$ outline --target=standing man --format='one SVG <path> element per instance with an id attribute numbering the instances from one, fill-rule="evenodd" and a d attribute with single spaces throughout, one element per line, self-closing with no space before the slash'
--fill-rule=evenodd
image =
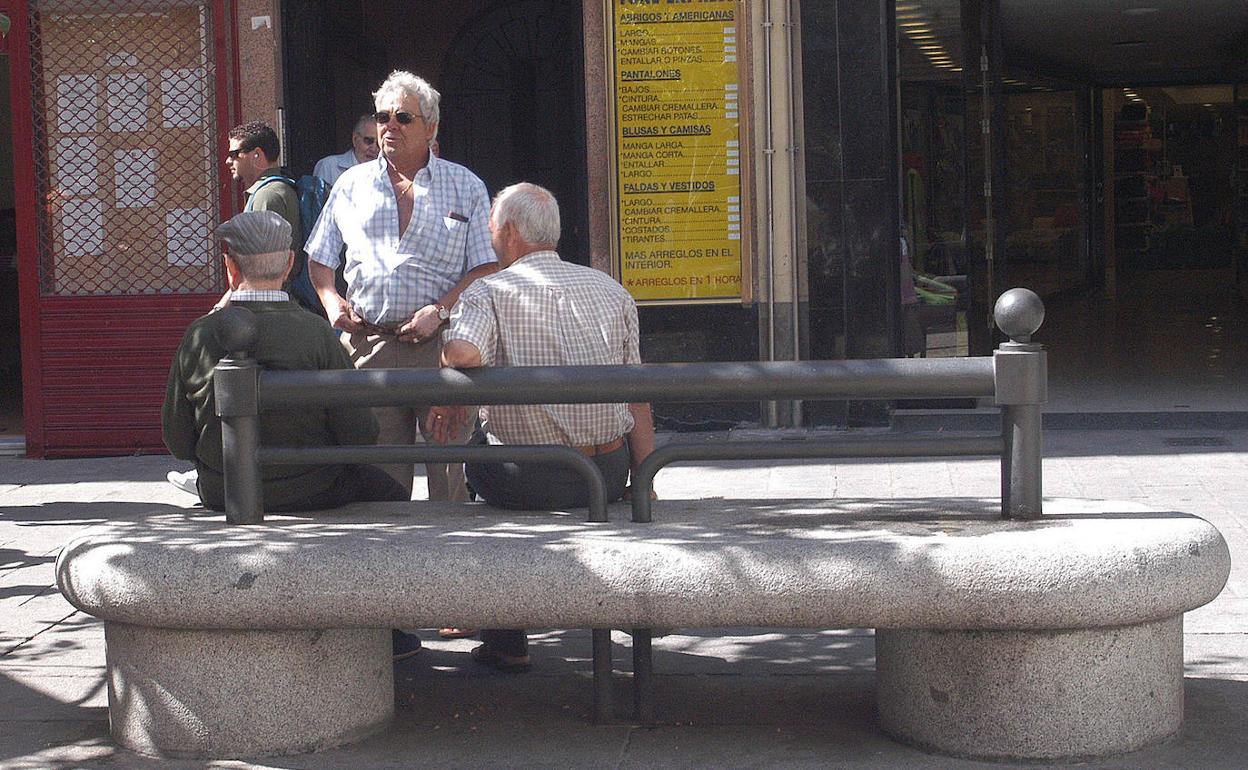
<path id="1" fill-rule="evenodd" d="M 304 241 L 300 218 L 298 194 L 291 185 L 283 182 L 280 165 L 280 143 L 274 130 L 262 121 L 254 121 L 234 127 L 228 134 L 229 145 L 226 164 L 234 179 L 244 185 L 245 211 L 274 211 L 291 224 L 293 249 L 297 252 Z M 295 273 L 301 268 L 297 263 Z"/>
<path id="2" fill-rule="evenodd" d="M 356 368 L 438 367 L 441 328 L 462 291 L 477 278 L 498 270 L 488 231 L 489 202 L 484 183 L 463 166 L 438 158 L 430 152 L 439 122 L 439 94 L 424 80 L 406 71 L 394 71 L 374 94 L 380 157 L 348 169 L 339 177 L 305 247 L 310 258 L 311 277 L 331 325 L 347 333 L 342 339 Z M 409 444 L 425 434 L 424 417 L 429 408 L 376 408 L 382 444 Z M 427 464 L 430 500 L 467 500 L 462 465 Z M 409 491 L 413 484 L 412 465 L 385 466 Z M 334 274 L 345 244 L 346 298 L 335 289 Z M 460 443 L 466 438 L 467 428 L 443 436 L 449 442 Z"/>
<path id="3" fill-rule="evenodd" d="M 324 157 L 314 167 L 314 175 L 324 180 L 331 187 L 345 170 L 355 165 L 376 159 L 379 153 L 377 138 L 377 127 L 372 114 L 359 116 L 352 133 L 352 147 L 343 153 Z"/>
<path id="4" fill-rule="evenodd" d="M 501 272 L 478 281 L 459 296 L 441 355 L 444 366 L 463 368 L 483 366 L 583 366 L 640 363 L 637 308 L 632 297 L 619 283 L 600 271 L 562 261 L 555 250 L 560 234 L 560 214 L 554 195 L 538 185 L 523 183 L 504 188 L 495 199 L 489 224 Z M 483 407 L 483 424 L 473 441 L 494 444 L 557 444 L 573 447 L 594 460 L 606 482 L 609 502 L 625 497 L 629 475 L 653 450 L 653 422 L 649 404 L 608 404 L 504 405 Z M 588 505 L 588 488 L 577 472 L 557 465 L 512 463 L 468 463 L 467 476 L 475 491 L 490 505 L 503 508 L 561 510 Z M 482 630 L 482 645 L 473 651 L 474 659 L 505 671 L 528 669 L 527 639 L 523 630 Z M 429 419 L 433 426 L 456 422 L 457 407 L 437 407 Z"/>

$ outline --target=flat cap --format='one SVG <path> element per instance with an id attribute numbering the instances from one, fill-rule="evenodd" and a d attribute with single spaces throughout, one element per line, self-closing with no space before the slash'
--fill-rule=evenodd
<path id="1" fill-rule="evenodd" d="M 216 228 L 216 236 L 229 247 L 231 252 L 246 256 L 287 251 L 291 249 L 292 237 L 292 226 L 282 217 L 274 211 L 250 211 L 237 214 Z"/>

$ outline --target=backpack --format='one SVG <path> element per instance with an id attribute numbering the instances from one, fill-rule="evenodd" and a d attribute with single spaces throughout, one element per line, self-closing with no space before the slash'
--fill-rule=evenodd
<path id="1" fill-rule="evenodd" d="M 281 181 L 293 188 L 298 198 L 301 227 L 301 241 L 298 245 L 292 244 L 292 249 L 296 251 L 297 256 L 294 267 L 288 280 L 290 293 L 302 306 L 325 317 L 324 310 L 312 284 L 307 266 L 308 257 L 303 248 L 304 242 L 316 223 L 329 195 L 330 187 L 324 180 L 313 175 L 303 175 L 297 181 L 289 177 L 278 175 L 268 177 L 258 190 L 273 181 Z M 249 201 L 247 210 L 251 210 Z"/>

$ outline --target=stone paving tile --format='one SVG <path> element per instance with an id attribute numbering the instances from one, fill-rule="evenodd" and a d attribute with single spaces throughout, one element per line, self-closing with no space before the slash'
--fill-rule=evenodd
<path id="1" fill-rule="evenodd" d="M 1246 634 L 1241 640 L 1241 655 L 1248 655 L 1248 598 L 1232 596 L 1224 593 L 1211 603 L 1186 614 L 1184 620 L 1184 629 L 1186 634 L 1217 633 Z"/>
<path id="2" fill-rule="evenodd" d="M 1243 653 L 1244 638 L 1242 634 L 1226 633 L 1201 634 L 1188 632 L 1185 636 L 1184 642 L 1185 658 L 1185 671 L 1188 676 L 1198 676 L 1204 678 L 1248 678 L 1248 660 Z"/>
<path id="3" fill-rule="evenodd" d="M 6 619 L 0 632 L 0 661 L 7 660 L 9 656 L 14 654 L 14 649 L 64 622 L 75 614 L 76 610 L 53 587 L 31 588 L 31 594 L 24 598 L 19 595 L 12 597 L 17 602 L 5 601 Z"/>

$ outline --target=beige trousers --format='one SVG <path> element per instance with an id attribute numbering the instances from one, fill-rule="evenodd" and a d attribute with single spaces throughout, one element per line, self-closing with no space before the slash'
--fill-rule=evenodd
<path id="1" fill-rule="evenodd" d="M 355 333 L 341 337 L 343 344 L 357 369 L 401 368 L 438 368 L 441 343 L 439 335 L 423 343 L 400 342 L 395 336 Z M 378 444 L 409 445 L 425 439 L 423 424 L 429 405 L 416 405 L 408 407 L 375 407 L 373 411 L 379 424 Z M 428 464 L 426 470 L 430 500 L 464 501 L 468 500 L 463 464 Z M 379 466 L 393 477 L 411 493 L 414 481 L 412 464 Z M 474 415 L 459 435 L 453 436 L 449 444 L 465 444 L 476 420 Z"/>

